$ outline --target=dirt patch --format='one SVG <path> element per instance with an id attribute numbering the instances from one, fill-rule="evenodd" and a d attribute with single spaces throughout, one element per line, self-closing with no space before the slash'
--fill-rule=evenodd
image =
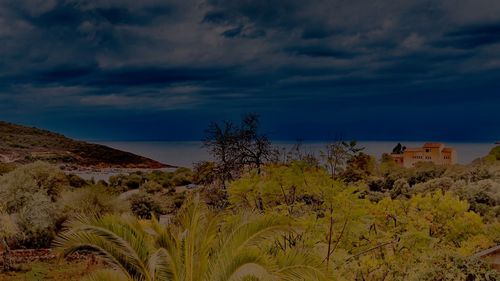
<path id="1" fill-rule="evenodd" d="M 12 260 L 15 264 L 36 262 L 39 261 L 47 261 L 56 260 L 59 256 L 50 249 L 24 249 L 22 250 L 12 250 L 11 253 Z M 95 259 L 95 256 L 93 254 L 86 252 L 82 252 L 80 253 L 76 253 L 72 254 L 66 258 L 69 261 L 74 261 Z M 3 253 L 0 249 L 0 257 Z M 0 260 L 0 264 L 3 264 L 3 261 Z"/>

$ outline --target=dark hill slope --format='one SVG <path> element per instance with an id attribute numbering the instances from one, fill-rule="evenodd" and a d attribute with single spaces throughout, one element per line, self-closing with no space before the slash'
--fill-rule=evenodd
<path id="1" fill-rule="evenodd" d="M 70 165 L 75 165 L 87 167 L 106 168 L 160 168 L 168 166 L 153 160 L 127 152 L 122 151 L 105 146 L 86 142 L 73 140 L 60 134 L 36 128 L 23 126 L 0 121 L 0 162 L 9 162 L 26 163 L 38 160 L 42 160 L 54 163 L 62 163 Z"/>

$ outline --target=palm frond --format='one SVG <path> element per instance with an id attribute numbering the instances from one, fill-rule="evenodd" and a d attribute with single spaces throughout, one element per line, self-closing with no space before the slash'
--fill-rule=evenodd
<path id="1" fill-rule="evenodd" d="M 102 257 L 110 265 L 113 270 L 99 272 L 91 276 L 89 280 L 178 281 L 232 281 L 255 280 L 323 280 L 325 275 L 321 267 L 321 260 L 290 251 L 293 254 L 276 257 L 263 250 L 280 234 L 294 230 L 293 223 L 285 217 L 274 215 L 262 215 L 250 213 L 223 217 L 212 213 L 197 195 L 188 200 L 179 213 L 177 219 L 167 226 L 160 225 L 155 218 L 146 224 L 142 224 L 136 219 L 128 217 L 119 217 L 110 215 L 81 217 L 70 222 L 66 231 L 62 232 L 54 242 L 57 251 L 66 256 L 72 253 L 82 250 L 92 251 Z"/>
<path id="2" fill-rule="evenodd" d="M 174 280 L 172 272 L 168 270 L 169 266 L 168 260 L 169 254 L 164 248 L 160 248 L 153 252 L 150 256 L 148 260 L 149 275 L 151 278 L 151 280 Z"/>
<path id="3" fill-rule="evenodd" d="M 292 222 L 287 217 L 275 215 L 264 215 L 246 214 L 242 216 L 236 224 L 225 230 L 221 244 L 223 244 L 222 248 L 220 252 L 236 251 L 241 248 L 258 245 L 267 240 L 270 240 L 275 238 L 277 234 L 292 230 Z"/>
<path id="4" fill-rule="evenodd" d="M 147 242 L 148 238 L 146 234 L 136 222 L 132 223 L 127 219 L 111 216 L 96 217 L 92 216 L 87 218 L 81 217 L 76 219 L 69 223 L 69 229 L 58 236 L 54 242 L 55 248 L 65 256 L 80 250 L 90 250 L 95 252 L 100 255 L 115 268 L 121 271 L 131 278 L 149 280 L 149 272 L 146 262 L 149 255 L 150 248 Z"/>
<path id="5" fill-rule="evenodd" d="M 242 280 L 251 277 L 256 278 L 259 280 L 271 280 L 271 277 L 276 270 L 276 268 L 270 260 L 257 249 L 247 249 L 247 250 L 234 255 L 230 258 L 223 258 L 216 263 L 217 267 L 212 269 L 206 279 L 212 281 L 231 281 Z"/>
<path id="6" fill-rule="evenodd" d="M 280 278 L 280 280 L 292 281 L 297 280 L 312 281 L 327 280 L 332 280 L 327 278 L 327 272 L 326 267 L 322 265 L 322 261 L 319 257 L 315 255 L 297 251 L 289 250 L 278 257 L 278 265 L 280 269 L 278 270 L 277 274 Z"/>
<path id="7" fill-rule="evenodd" d="M 133 281 L 133 280 L 124 275 L 119 271 L 115 270 L 100 270 L 98 271 L 93 273 L 83 279 L 82 281 Z"/>

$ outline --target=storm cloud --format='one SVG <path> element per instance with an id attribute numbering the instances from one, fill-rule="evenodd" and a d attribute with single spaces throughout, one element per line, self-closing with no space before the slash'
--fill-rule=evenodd
<path id="1" fill-rule="evenodd" d="M 333 133 L 360 139 L 397 139 L 494 140 L 500 137 L 500 2 L 495 0 L 410 0 L 406 1 L 318 0 L 305 1 L 251 0 L 150 0 L 142 1 L 124 0 L 36 0 L 8 1 L 0 3 L 0 119 L 45 127 L 82 138 L 163 139 L 198 139 L 209 119 L 233 118 L 250 111 L 259 113 L 272 137 L 289 139 L 294 137 L 322 139 Z"/>

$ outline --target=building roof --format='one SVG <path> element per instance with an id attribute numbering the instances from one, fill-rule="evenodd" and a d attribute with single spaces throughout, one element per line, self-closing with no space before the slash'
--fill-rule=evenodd
<path id="1" fill-rule="evenodd" d="M 500 244 L 498 245 L 493 247 L 482 251 L 475 254 L 474 257 L 481 258 L 479 257 L 487 256 L 489 255 L 500 251 Z"/>
<path id="2" fill-rule="evenodd" d="M 405 152 L 422 152 L 423 150 L 423 148 L 409 148 L 405 149 Z"/>
<path id="3" fill-rule="evenodd" d="M 444 144 L 443 144 L 439 142 L 427 142 L 421 147 L 428 148 L 437 148 L 444 147 Z"/>
<path id="4" fill-rule="evenodd" d="M 443 148 L 442 152 L 451 152 L 456 151 L 452 148 L 447 147 Z"/>
<path id="5" fill-rule="evenodd" d="M 425 148 L 439 148 L 444 146 L 444 144 L 440 143 L 426 143 L 422 146 Z"/>

